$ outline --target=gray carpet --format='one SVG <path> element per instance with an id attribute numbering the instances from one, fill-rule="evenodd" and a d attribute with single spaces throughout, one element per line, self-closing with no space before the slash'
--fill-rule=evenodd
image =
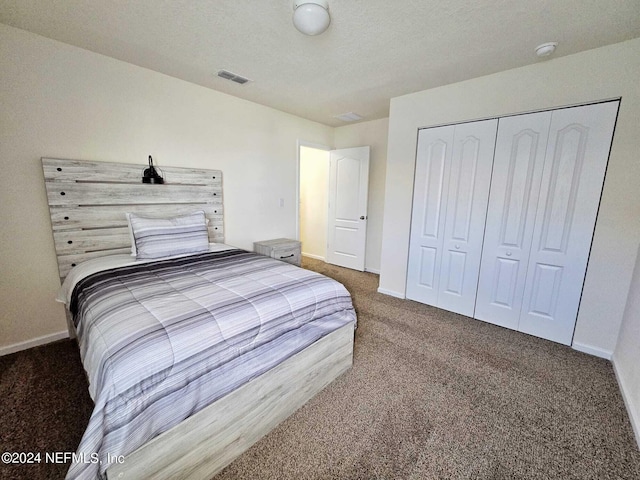
<path id="1" fill-rule="evenodd" d="M 69 467 L 66 463 L 45 462 L 44 457 L 47 452 L 75 452 L 89 420 L 93 405 L 88 392 L 88 386 L 75 342 L 67 340 L 6 356 L 0 357 L 0 452 L 40 452 L 42 462 L 23 465 L 7 465 L 0 463 L 0 479 L 59 479 L 64 477 Z"/>
<path id="2" fill-rule="evenodd" d="M 352 294 L 359 318 L 352 368 L 218 475 L 215 480 L 244 479 L 640 479 L 640 455 L 610 363 L 552 343 L 409 301 L 396 299 L 376 293 L 379 277 L 305 259 L 305 266 L 342 281 Z M 0 451 L 75 451 L 92 407 L 74 343 L 65 341 L 0 358 Z M 63 478 L 66 465 L 41 464 L 17 467 L 0 466 L 0 478 L 14 479 Z"/>
<path id="3" fill-rule="evenodd" d="M 282 479 L 634 479 L 640 478 L 640 455 L 610 363 L 553 343 L 413 302 L 377 294 L 378 276 L 351 271 L 306 258 L 303 265 L 343 282 L 351 292 L 360 321 L 355 340 L 354 366 L 350 370 L 218 475 L 215 480 L 243 478 Z"/>

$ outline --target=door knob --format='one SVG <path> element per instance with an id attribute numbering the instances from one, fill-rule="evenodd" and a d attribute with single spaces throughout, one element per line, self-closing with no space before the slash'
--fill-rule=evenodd
<path id="1" fill-rule="evenodd" d="M 367 218 L 364 216 L 360 216 L 360 220 L 364 220 Z"/>
<path id="2" fill-rule="evenodd" d="M 509 256 L 509 258 L 512 254 L 512 252 L 508 251 L 507 253 L 506 251 L 506 256 Z"/>

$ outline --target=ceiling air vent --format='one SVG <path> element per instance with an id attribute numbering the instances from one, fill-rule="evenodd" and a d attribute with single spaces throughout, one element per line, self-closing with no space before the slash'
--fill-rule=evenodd
<path id="1" fill-rule="evenodd" d="M 221 70 L 216 74 L 220 77 L 234 82 L 242 85 L 250 81 L 249 79 L 233 73 L 225 70 Z"/>
<path id="2" fill-rule="evenodd" d="M 336 118 L 345 122 L 350 122 L 360 120 L 364 117 L 356 113 L 352 112 L 348 112 L 340 115 L 337 115 L 333 118 Z"/>

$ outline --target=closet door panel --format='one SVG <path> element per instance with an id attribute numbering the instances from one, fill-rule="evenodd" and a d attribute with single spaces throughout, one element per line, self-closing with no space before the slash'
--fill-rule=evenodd
<path id="1" fill-rule="evenodd" d="M 451 163 L 451 170 L 447 200 L 438 301 L 438 307 L 473 317 L 485 224 L 498 120 L 495 119 L 456 125 Z"/>
<path id="2" fill-rule="evenodd" d="M 414 190 L 406 296 L 411 299 L 432 305 L 437 305 L 440 265 L 441 264 L 446 203 L 447 198 L 454 131 L 454 125 L 420 130 L 418 141 Z"/>
<path id="3" fill-rule="evenodd" d="M 545 159 L 540 195 L 538 200 L 533 241 L 525 284 L 523 305 L 518 330 L 568 345 L 571 343 L 580 300 L 595 223 L 619 102 L 606 103 L 553 111 Z"/>
<path id="4" fill-rule="evenodd" d="M 475 318 L 513 329 L 518 327 L 539 193 L 551 116 L 551 111 L 503 118 L 499 121 L 493 170 L 475 312 Z"/>

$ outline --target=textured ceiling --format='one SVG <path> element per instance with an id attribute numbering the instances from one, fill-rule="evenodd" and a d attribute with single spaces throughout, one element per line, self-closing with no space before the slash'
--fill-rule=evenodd
<path id="1" fill-rule="evenodd" d="M 535 45 L 549 41 L 560 42 L 554 57 L 567 55 L 640 36 L 640 0 L 329 0 L 332 23 L 325 33 L 316 37 L 303 36 L 291 24 L 293 0 L 0 0 L 0 22 L 306 118 L 334 126 L 345 124 L 333 116 L 352 111 L 369 120 L 388 116 L 389 98 L 541 61 L 534 54 Z M 216 72 L 225 69 L 254 80 L 243 86 L 218 78 Z"/>

